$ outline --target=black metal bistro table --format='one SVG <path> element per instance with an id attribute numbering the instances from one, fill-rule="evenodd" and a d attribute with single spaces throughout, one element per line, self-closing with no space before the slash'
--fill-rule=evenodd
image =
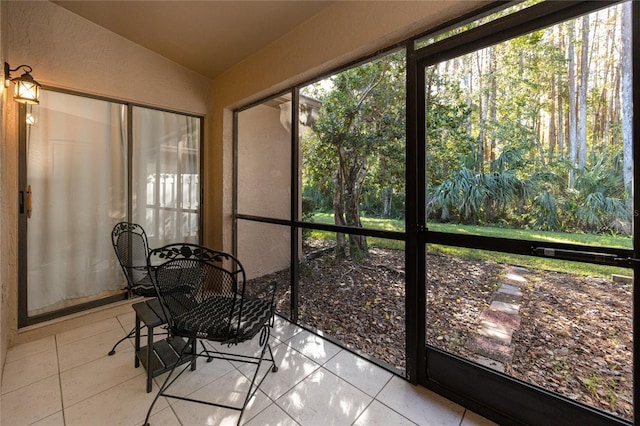
<path id="1" fill-rule="evenodd" d="M 170 371 L 179 358 L 179 355 L 187 343 L 182 338 L 169 336 L 161 340 L 154 342 L 154 328 L 164 326 L 167 322 L 158 299 L 152 298 L 132 305 L 136 315 L 135 352 L 135 367 L 138 368 L 141 361 L 147 372 L 147 393 L 151 392 L 152 388 L 152 379 L 157 376 L 165 372 Z M 141 323 L 147 327 L 147 346 L 141 347 L 141 338 L 140 333 Z M 190 362 L 192 357 L 183 357 L 183 363 Z"/>

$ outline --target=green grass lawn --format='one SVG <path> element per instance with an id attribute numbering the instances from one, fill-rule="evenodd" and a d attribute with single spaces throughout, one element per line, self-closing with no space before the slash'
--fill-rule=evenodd
<path id="1" fill-rule="evenodd" d="M 452 224 L 429 223 L 428 228 L 433 231 L 505 238 L 595 246 L 632 249 L 632 238 L 610 235 L 581 234 L 539 231 L 523 229 L 514 229 L 494 227 Z M 488 260 L 507 264 L 523 266 L 532 269 L 538 269 L 567 272 L 576 274 L 609 277 L 613 274 L 632 275 L 631 269 L 590 264 L 530 256 L 516 255 L 491 251 L 430 244 L 428 248 L 428 252 L 443 254 L 471 259 Z M 385 219 L 362 217 L 363 227 L 374 229 L 403 232 L 405 228 L 404 221 L 393 219 Z M 393 240 L 369 237 L 368 242 L 372 246 L 394 249 L 404 249 L 404 242 Z M 333 213 L 316 213 L 311 220 L 316 223 L 333 224 Z M 330 239 L 335 239 L 335 233 L 315 230 L 310 232 L 311 238 Z"/>

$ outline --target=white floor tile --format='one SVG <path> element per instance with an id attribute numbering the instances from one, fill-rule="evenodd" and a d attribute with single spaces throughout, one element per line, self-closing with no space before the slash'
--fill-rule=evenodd
<path id="1" fill-rule="evenodd" d="M 182 426 L 176 415 L 171 407 L 168 407 L 152 415 L 149 420 L 150 425 L 155 426 Z"/>
<path id="2" fill-rule="evenodd" d="M 49 351 L 55 351 L 55 336 L 51 336 L 41 339 L 35 340 L 35 341 L 16 346 L 8 349 L 5 360 L 6 364 L 15 361 L 27 356 Z"/>
<path id="3" fill-rule="evenodd" d="M 48 351 L 26 356 L 18 360 L 5 364 L 2 380 L 2 393 L 10 392 L 17 389 L 49 377 L 58 373 L 58 361 L 56 351 Z"/>
<path id="4" fill-rule="evenodd" d="M 190 395 L 190 398 L 237 407 L 242 406 L 250 382 L 237 370 L 233 370 L 224 376 Z M 181 422 L 186 425 L 235 425 L 240 415 L 239 411 L 192 402 L 179 400 L 175 400 L 168 398 L 169 402 L 177 414 Z M 243 421 L 248 421 L 273 402 L 259 390 L 249 403 L 243 416 Z"/>
<path id="5" fill-rule="evenodd" d="M 271 340 L 279 371 L 270 373 L 249 405 L 241 423 L 251 426 L 266 425 L 290 426 L 341 425 L 363 426 L 428 424 L 432 425 L 489 426 L 493 423 L 423 388 L 413 386 L 402 379 L 281 318 L 277 318 Z M 107 352 L 134 322 L 133 313 L 98 322 L 52 337 L 12 348 L 8 351 L 3 376 L 1 425 L 55 426 L 86 425 L 96 426 L 120 424 L 132 426 L 141 424 L 164 376 L 157 377 L 152 393 L 146 393 L 146 373 L 143 367 L 134 368 L 133 340 L 122 342 L 114 356 L 107 356 Z M 171 387 L 171 392 L 231 405 L 241 405 L 249 381 L 246 376 L 254 369 L 248 366 L 217 359 L 208 363 L 199 357 L 197 371 L 188 371 Z M 238 411 L 161 397 L 149 422 L 155 426 L 202 425 L 235 425 L 239 415 Z M 217 349 L 238 353 L 254 353 L 260 349 L 257 339 L 249 344 L 231 347 L 214 345 Z M 157 341 L 165 336 L 154 336 Z"/>
<path id="6" fill-rule="evenodd" d="M 287 392 L 304 379 L 319 368 L 319 365 L 292 348 L 285 344 L 280 344 L 273 348 L 273 354 L 278 368 L 278 372 L 269 372 L 269 374 L 261 385 L 260 389 L 272 399 L 275 400 Z M 240 367 L 240 370 L 251 380 L 250 374 L 255 373 L 255 366 L 246 364 Z M 258 376 L 259 381 L 271 367 L 271 363 L 264 363 Z"/>
<path id="7" fill-rule="evenodd" d="M 87 338 L 63 345 L 59 345 L 58 350 L 58 354 L 60 371 L 64 371 L 98 359 L 106 356 L 116 342 L 126 334 L 120 329 L 113 329 Z M 131 353 L 130 356 L 133 360 L 133 346 L 129 341 L 124 341 L 118 345 L 117 352 L 123 352 L 127 351 Z"/>
<path id="8" fill-rule="evenodd" d="M 370 395 L 375 397 L 389 380 L 393 375 L 389 372 L 364 359 L 344 350 L 327 362 L 324 367 L 338 376 Z"/>
<path id="9" fill-rule="evenodd" d="M 205 358 L 198 358 L 195 371 L 191 371 L 187 365 L 177 367 L 172 379 L 185 367 L 188 369 L 171 385 L 170 392 L 179 395 L 186 396 L 211 383 L 234 369 L 233 365 L 228 361 L 219 359 L 215 359 L 211 362 L 207 363 Z M 155 393 L 164 382 L 169 373 L 168 372 L 154 378 L 155 384 L 152 391 Z"/>
<path id="10" fill-rule="evenodd" d="M 321 368 L 312 374 L 275 402 L 297 422 L 303 425 L 313 426 L 318 425 L 326 426 L 331 425 L 351 425 L 370 403 L 372 398 L 345 381 L 340 379 L 333 374 Z"/>
<path id="11" fill-rule="evenodd" d="M 31 424 L 30 426 L 65 426 L 64 419 L 63 411 L 61 410 L 52 415 L 45 418 L 37 422 Z"/>
<path id="12" fill-rule="evenodd" d="M 72 330 L 58 334 L 56 336 L 58 346 L 64 345 L 93 336 L 100 333 L 115 329 L 122 329 L 116 317 L 92 323 L 76 328 Z"/>
<path id="13" fill-rule="evenodd" d="M 156 394 L 152 392 L 147 394 L 143 383 L 136 379 L 132 379 L 82 401 L 65 409 L 66 426 L 82 426 L 91 425 L 95 426 L 106 425 L 142 425 L 146 414 Z M 154 414 L 168 407 L 165 398 L 159 398 L 154 407 Z"/>
<path id="14" fill-rule="evenodd" d="M 57 412 L 61 411 L 62 407 L 60 395 L 60 385 L 58 374 L 50 377 L 1 396 L 2 411 L 1 424 L 14 426 L 27 425 L 46 418 Z"/>
<path id="15" fill-rule="evenodd" d="M 361 414 L 353 425 L 354 426 L 387 426 L 391 425 L 396 426 L 415 426 L 415 423 L 402 416 L 376 400 L 374 400 L 368 408 Z"/>
<path id="16" fill-rule="evenodd" d="M 419 425 L 437 425 L 456 426 L 460 425 L 464 412 L 464 408 L 420 386 L 415 386 L 404 380 L 398 377 L 393 377 L 376 398 L 381 402 Z"/>
<path id="17" fill-rule="evenodd" d="M 278 339 L 281 342 L 285 342 L 298 333 L 304 330 L 304 329 L 291 323 L 277 316 L 275 318 L 274 326 L 271 331 L 271 335 Z"/>
<path id="18" fill-rule="evenodd" d="M 140 376 L 139 383 L 139 387 L 142 392 L 146 391 L 146 376 L 144 367 L 134 368 L 134 358 L 132 352 L 118 352 L 112 356 L 106 356 L 99 359 L 61 373 L 61 384 L 63 399 L 63 406 L 67 408 L 85 399 L 93 396 L 103 391 L 125 382 L 134 377 Z"/>
<path id="19" fill-rule="evenodd" d="M 128 333 L 135 325 L 135 311 L 132 310 L 130 313 L 123 314 L 116 317 L 119 322 L 124 330 Z"/>
<path id="20" fill-rule="evenodd" d="M 246 423 L 242 423 L 248 426 L 297 426 L 298 424 L 279 407 L 274 403 L 268 407 Z"/>
<path id="21" fill-rule="evenodd" d="M 326 362 L 342 350 L 340 347 L 326 340 L 319 336 L 307 331 L 303 331 L 298 333 L 286 342 L 286 344 L 311 359 L 320 364 L 324 364 Z"/>
<path id="22" fill-rule="evenodd" d="M 479 415 L 468 410 L 466 410 L 462 421 L 461 426 L 493 426 L 497 424 Z"/>

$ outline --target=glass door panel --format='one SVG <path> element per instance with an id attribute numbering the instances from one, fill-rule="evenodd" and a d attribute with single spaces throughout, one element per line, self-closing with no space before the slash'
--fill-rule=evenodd
<path id="1" fill-rule="evenodd" d="M 199 243 L 200 213 L 200 157 L 201 119 L 197 117 L 140 107 L 133 107 L 133 186 L 132 190 L 133 210 L 133 221 L 142 225 L 146 229 L 151 247 L 159 247 L 167 244 L 179 242 Z"/>
<path id="2" fill-rule="evenodd" d="M 114 255 L 109 236 L 114 225 L 126 216 L 126 122 L 123 118 L 124 105 L 100 100 L 43 90 L 39 106 L 33 107 L 29 113 L 36 123 L 27 127 L 27 183 L 31 189 L 31 210 L 27 212 L 27 317 L 41 315 L 100 299 L 120 292 L 122 287 L 122 275 Z"/>
<path id="3" fill-rule="evenodd" d="M 105 304 L 125 297 L 125 281 L 111 245 L 110 235 L 115 223 L 122 221 L 134 221 L 145 227 L 152 247 L 179 241 L 199 242 L 200 168 L 201 118 L 146 108 L 74 94 L 43 90 L 40 104 L 23 109 L 25 120 L 21 124 L 20 216 L 19 309 L 19 325 L 25 326 Z"/>

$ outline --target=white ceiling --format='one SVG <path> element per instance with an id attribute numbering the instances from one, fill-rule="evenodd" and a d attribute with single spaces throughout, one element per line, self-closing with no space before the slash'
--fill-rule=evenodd
<path id="1" fill-rule="evenodd" d="M 184 0 L 162 1 L 150 1 L 52 0 L 58 5 L 194 71 L 212 79 L 229 68 L 293 29 L 301 23 L 333 3 L 332 1 L 225 1 L 219 0 L 197 1 Z"/>

